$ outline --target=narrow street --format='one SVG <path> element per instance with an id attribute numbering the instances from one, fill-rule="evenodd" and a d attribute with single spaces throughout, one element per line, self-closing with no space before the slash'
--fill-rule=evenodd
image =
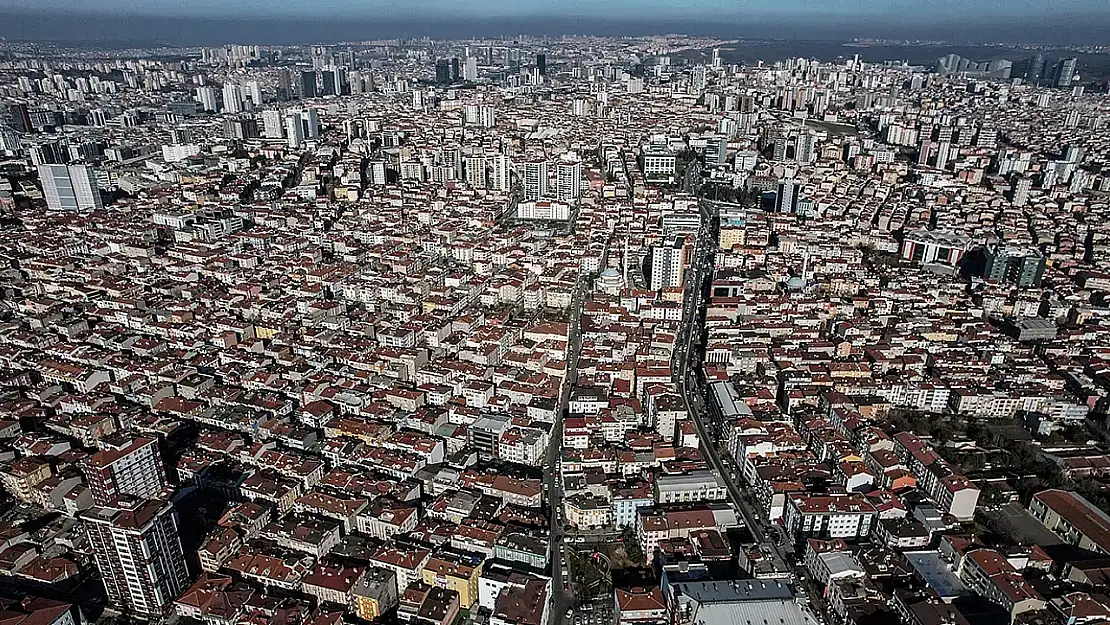
<path id="1" fill-rule="evenodd" d="M 545 475 L 548 502 L 550 507 L 550 548 L 552 587 L 550 625 L 562 625 L 567 610 L 573 606 L 573 589 L 564 590 L 564 578 L 569 583 L 570 576 L 563 566 L 565 561 L 564 548 L 565 533 L 559 519 L 562 502 L 562 482 L 558 470 L 561 454 L 563 421 L 566 415 L 570 392 L 576 378 L 578 357 L 581 347 L 580 321 L 582 304 L 589 289 L 589 283 L 579 279 L 570 310 L 566 376 L 556 413 L 556 420 L 550 437 Z"/>

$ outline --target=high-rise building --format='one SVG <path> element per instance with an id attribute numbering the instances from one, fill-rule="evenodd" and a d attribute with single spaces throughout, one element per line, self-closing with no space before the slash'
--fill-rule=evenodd
<path id="1" fill-rule="evenodd" d="M 38 172 L 43 189 L 43 194 L 49 208 L 53 210 L 92 210 L 104 208 L 96 179 L 96 171 L 92 166 L 77 164 L 72 165 L 50 164 L 38 165 Z"/>
<path id="2" fill-rule="evenodd" d="M 477 61 L 476 57 L 467 57 L 465 63 L 463 74 L 463 79 L 469 82 L 476 82 L 478 78 Z"/>
<path id="3" fill-rule="evenodd" d="M 326 70 L 322 72 L 322 87 L 321 96 L 330 96 L 339 95 L 335 79 L 336 77 L 334 72 L 330 70 Z"/>
<path id="4" fill-rule="evenodd" d="M 564 160 L 558 163 L 556 174 L 556 196 L 559 200 L 568 201 L 575 201 L 579 196 L 581 191 L 582 173 L 582 166 L 580 161 L 575 160 Z"/>
<path id="5" fill-rule="evenodd" d="M 1033 182 L 1032 178 L 1024 176 L 1020 176 L 1013 182 L 1013 191 L 1012 202 L 1015 207 L 1022 207 L 1027 205 Z"/>
<path id="6" fill-rule="evenodd" d="M 233 114 L 241 112 L 244 110 L 242 89 L 240 85 L 228 82 L 223 86 L 223 112 Z"/>
<path id="7" fill-rule="evenodd" d="M 775 207 L 777 213 L 792 213 L 796 212 L 798 200 L 797 185 L 797 181 L 793 178 L 789 176 L 780 180 L 777 187 L 776 202 Z"/>
<path id="8" fill-rule="evenodd" d="M 263 123 L 263 136 L 269 139 L 280 139 L 284 137 L 283 128 L 283 121 L 281 112 L 279 110 L 269 109 L 263 111 L 262 115 Z"/>
<path id="9" fill-rule="evenodd" d="M 277 93 L 277 99 L 280 101 L 287 101 L 293 99 L 292 86 L 292 79 L 289 71 L 283 71 L 285 70 L 279 72 L 278 76 Z"/>
<path id="10" fill-rule="evenodd" d="M 123 498 L 113 507 L 95 506 L 81 515 L 92 553 L 109 601 L 113 608 L 148 618 L 160 617 L 168 606 L 184 589 L 189 580 L 176 517 L 171 503 L 161 500 L 147 500 L 136 498 Z"/>
<path id="11" fill-rule="evenodd" d="M 16 103 L 9 105 L 8 109 L 13 129 L 21 133 L 32 133 L 34 130 L 30 117 L 28 107 L 25 103 Z"/>
<path id="12" fill-rule="evenodd" d="M 217 92 L 215 88 L 210 86 L 201 86 L 196 89 L 197 99 L 205 112 L 214 112 L 218 111 L 218 107 Z"/>
<path id="13" fill-rule="evenodd" d="M 164 468 L 158 450 L 157 439 L 144 437 L 134 438 L 112 435 L 101 439 L 101 450 L 82 460 L 79 465 L 96 504 L 104 506 L 114 505 L 121 496 L 131 496 L 147 499 L 158 498 L 167 486 Z"/>
<path id="14" fill-rule="evenodd" d="M 358 95 L 365 92 L 363 80 L 363 76 L 361 72 L 352 70 L 348 74 L 349 92 L 353 95 Z"/>
<path id="15" fill-rule="evenodd" d="M 536 67 L 540 76 L 546 76 L 547 65 L 546 60 L 546 54 L 536 54 Z"/>
<path id="16" fill-rule="evenodd" d="M 344 95 L 350 92 L 349 91 L 347 73 L 347 69 L 343 67 L 335 67 L 330 70 L 330 72 L 333 76 L 333 80 L 335 87 L 335 95 Z"/>
<path id="17" fill-rule="evenodd" d="M 947 164 L 951 158 L 952 148 L 951 142 L 941 140 L 937 145 L 936 167 L 939 169 L 945 169 Z"/>
<path id="18" fill-rule="evenodd" d="M 808 132 L 804 132 L 798 136 L 796 144 L 796 159 L 801 163 L 812 163 L 816 158 L 816 150 L 817 140 L 816 135 Z"/>
<path id="19" fill-rule="evenodd" d="M 1077 67 L 1077 58 L 1068 58 L 1060 60 L 1055 73 L 1055 85 L 1058 87 L 1070 87 L 1074 79 Z"/>
<path id="20" fill-rule="evenodd" d="M 787 137 L 779 136 L 774 139 L 772 151 L 772 160 L 777 161 L 783 161 L 787 160 L 788 148 L 788 142 Z"/>
<path id="21" fill-rule="evenodd" d="M 302 117 L 299 112 L 292 112 L 285 117 L 285 133 L 287 146 L 292 149 L 298 149 L 304 144 L 304 132 L 303 128 Z"/>
<path id="22" fill-rule="evenodd" d="M 303 134 L 306 139 L 319 139 L 319 122 L 317 108 L 310 107 L 301 112 L 301 116 L 304 127 L 304 132 Z"/>
<path id="23" fill-rule="evenodd" d="M 720 48 L 714 48 L 712 54 L 712 66 L 716 68 L 722 67 L 723 64 L 721 54 Z"/>
<path id="24" fill-rule="evenodd" d="M 1035 85 L 1039 83 L 1043 76 L 1045 61 L 1043 53 L 1038 53 L 1028 60 L 1024 76 L 1026 81 Z"/>
<path id="25" fill-rule="evenodd" d="M 932 141 L 926 140 L 922 140 L 919 146 L 916 164 L 919 166 L 927 166 L 934 145 Z"/>
<path id="26" fill-rule="evenodd" d="M 1046 263 L 1044 255 L 1037 249 L 1033 247 L 1018 246 L 999 243 L 989 246 L 986 251 L 986 262 L 983 277 L 988 280 L 994 282 L 1015 284 L 1020 288 L 1039 286 Z"/>
<path id="27" fill-rule="evenodd" d="M 458 82 L 461 78 L 461 66 L 460 61 L 458 57 L 452 57 L 450 61 L 450 77 L 452 83 Z"/>
<path id="28" fill-rule="evenodd" d="M 244 140 L 256 138 L 260 136 L 257 121 L 254 117 L 243 115 L 231 117 L 224 120 L 223 127 L 224 137 L 229 139 Z"/>
<path id="29" fill-rule="evenodd" d="M 542 198 L 548 196 L 548 163 L 544 160 L 531 160 L 524 163 L 524 191 L 525 199 L 533 200 Z"/>
<path id="30" fill-rule="evenodd" d="M 245 92 L 246 98 L 250 100 L 254 108 L 262 107 L 263 101 L 263 94 L 260 82 L 256 80 L 253 80 L 246 83 L 245 88 Z"/>
<path id="31" fill-rule="evenodd" d="M 652 246 L 650 250 L 650 266 L 648 278 L 649 288 L 656 291 L 664 288 L 677 287 L 681 285 L 687 260 L 687 251 L 686 240 L 684 236 L 671 236 L 661 244 Z"/>
<path id="32" fill-rule="evenodd" d="M 451 81 L 451 64 L 449 59 L 438 59 L 436 62 L 435 69 L 436 83 L 441 84 L 449 84 Z"/>
<path id="33" fill-rule="evenodd" d="M 693 68 L 691 78 L 691 87 L 692 93 L 700 93 L 706 88 L 708 81 L 708 69 L 703 65 L 698 65 Z"/>
<path id="34" fill-rule="evenodd" d="M 467 184 L 473 188 L 487 188 L 487 159 L 479 156 L 472 156 L 465 159 L 465 177 Z"/>
<path id="35" fill-rule="evenodd" d="M 511 159 L 506 155 L 498 155 L 492 158 L 492 175 L 491 184 L 493 188 L 502 191 L 510 191 L 512 187 L 512 166 Z"/>
<path id="36" fill-rule="evenodd" d="M 303 98 L 314 98 L 318 96 L 317 85 L 317 71 L 302 71 L 300 77 L 300 96 Z"/>

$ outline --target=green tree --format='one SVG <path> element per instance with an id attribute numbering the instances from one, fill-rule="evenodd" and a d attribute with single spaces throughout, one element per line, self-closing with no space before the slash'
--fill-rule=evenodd
<path id="1" fill-rule="evenodd" d="M 622 539 L 626 555 L 631 562 L 637 566 L 643 565 L 646 561 L 644 552 L 634 529 L 629 526 L 625 526 L 622 530 Z"/>

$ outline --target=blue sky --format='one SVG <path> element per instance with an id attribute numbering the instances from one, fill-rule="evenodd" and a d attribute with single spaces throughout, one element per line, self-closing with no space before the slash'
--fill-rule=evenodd
<path id="1" fill-rule="evenodd" d="M 907 19 L 944 21 L 971 18 L 1015 18 L 1066 13 L 1106 12 L 1107 0 L 610 0 L 606 1 L 590 0 L 0 0 L 0 9 L 14 7 L 78 13 L 108 13 L 213 16 L 246 16 L 259 17 L 340 15 L 391 18 L 436 17 L 467 17 L 590 16 L 644 20 L 669 17 L 690 19 L 705 18 L 738 20 L 768 18 L 864 18 L 892 21 Z"/>

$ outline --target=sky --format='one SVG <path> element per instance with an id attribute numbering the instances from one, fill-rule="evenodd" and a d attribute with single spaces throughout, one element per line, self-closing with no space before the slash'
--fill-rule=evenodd
<path id="1" fill-rule="evenodd" d="M 275 18 L 321 15 L 398 19 L 429 17 L 449 18 L 564 16 L 593 16 L 613 19 L 628 17 L 638 21 L 667 18 L 753 20 L 772 18 L 801 19 L 848 19 L 863 18 L 882 21 L 913 20 L 945 21 L 962 19 L 1029 18 L 1046 15 L 1103 13 L 1107 10 L 1107 0 L 610 0 L 606 1 L 590 0 L 0 0 L 0 11 L 13 8 L 65 13 Z"/>

